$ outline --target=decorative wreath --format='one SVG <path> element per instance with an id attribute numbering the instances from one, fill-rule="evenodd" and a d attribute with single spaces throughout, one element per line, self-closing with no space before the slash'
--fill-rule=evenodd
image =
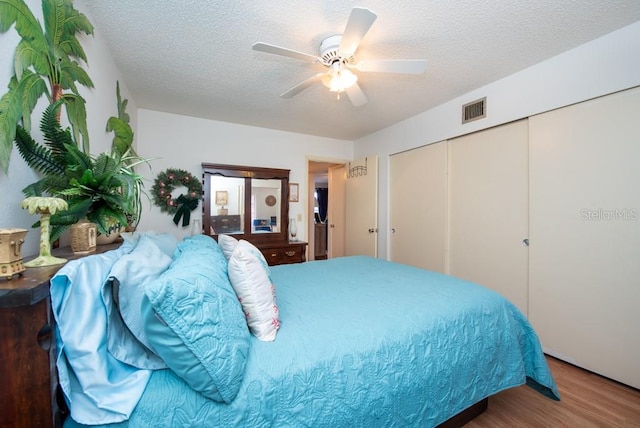
<path id="1" fill-rule="evenodd" d="M 199 179 L 198 179 L 185 170 L 170 168 L 159 173 L 151 190 L 153 198 L 154 204 L 159 207 L 162 212 L 166 212 L 174 215 L 173 221 L 177 225 L 182 217 L 182 226 L 188 226 L 190 219 L 190 212 L 197 208 L 199 201 L 202 196 L 202 185 Z M 181 194 L 178 198 L 173 198 L 172 194 L 175 189 L 181 186 L 185 186 L 188 190 L 187 194 Z"/>

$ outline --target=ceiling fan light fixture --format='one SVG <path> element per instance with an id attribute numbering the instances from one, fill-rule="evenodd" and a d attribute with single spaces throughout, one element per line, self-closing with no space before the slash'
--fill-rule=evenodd
<path id="1" fill-rule="evenodd" d="M 355 108 L 367 103 L 367 98 L 358 84 L 358 77 L 351 70 L 355 69 L 361 72 L 407 74 L 421 74 L 425 72 L 426 66 L 426 60 L 403 60 L 397 59 L 360 61 L 356 63 L 354 56 L 362 40 L 378 16 L 374 12 L 366 8 L 354 7 L 352 11 L 342 34 L 330 36 L 323 39 L 319 47 L 319 56 L 316 56 L 266 43 L 258 42 L 253 45 L 254 50 L 275 54 L 321 65 L 329 69 L 325 72 L 316 74 L 296 85 L 279 96 L 283 98 L 290 98 L 316 83 L 321 81 L 330 91 L 337 94 L 339 100 L 344 91 Z"/>
<path id="2" fill-rule="evenodd" d="M 340 93 L 351 87 L 356 83 L 358 79 L 357 75 L 356 75 L 349 70 L 345 68 L 340 68 L 336 70 L 334 69 L 328 73 L 324 75 L 322 79 L 322 83 L 332 92 L 336 92 Z"/>

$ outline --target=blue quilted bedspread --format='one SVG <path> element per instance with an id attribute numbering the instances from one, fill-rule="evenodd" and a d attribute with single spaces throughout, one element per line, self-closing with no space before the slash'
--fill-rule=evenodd
<path id="1" fill-rule="evenodd" d="M 497 294 L 482 287 L 450 277 L 382 260 L 359 256 L 273 267 L 272 274 L 280 310 L 281 327 L 274 342 L 262 342 L 252 338 L 244 379 L 239 393 L 230 405 L 209 400 L 195 392 L 168 369 L 154 371 L 145 391 L 129 421 L 110 426 L 153 427 L 381 427 L 434 426 L 486 397 L 508 388 L 528 383 L 552 399 L 560 397 L 541 350 L 537 336 L 526 319 L 513 305 Z M 66 427 L 78 426 L 69 418 Z"/>

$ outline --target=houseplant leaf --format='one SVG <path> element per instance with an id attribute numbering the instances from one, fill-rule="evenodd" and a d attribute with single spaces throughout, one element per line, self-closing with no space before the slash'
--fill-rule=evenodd
<path id="1" fill-rule="evenodd" d="M 22 125 L 27 131 L 31 131 L 31 112 L 34 108 L 40 98 L 44 95 L 50 98 L 49 92 L 45 82 L 39 74 L 34 73 L 29 70 L 25 70 L 19 83 L 20 88 L 20 92 L 22 96 Z"/>
<path id="2" fill-rule="evenodd" d="M 109 132 L 114 132 L 115 135 L 112 142 L 112 147 L 115 152 L 122 156 L 130 150 L 133 140 L 133 132 L 127 123 L 119 118 L 115 117 L 110 117 L 108 120 L 106 130 Z"/>
<path id="3" fill-rule="evenodd" d="M 75 198 L 67 199 L 68 204 L 68 208 L 66 211 L 55 213 L 57 214 L 51 216 L 50 222 L 51 226 L 51 239 L 52 241 L 57 239 L 72 225 L 86 217 L 93 201 L 84 197 L 77 197 Z"/>
<path id="4" fill-rule="evenodd" d="M 30 40 L 22 39 L 19 43 L 14 54 L 14 66 L 15 74 L 18 80 L 21 80 L 24 72 L 28 70 L 31 65 L 38 75 L 46 74 L 49 67 L 49 63 L 47 55 L 47 46 L 44 40 L 38 38 Z"/>
<path id="5" fill-rule="evenodd" d="M 0 164 L 5 174 L 8 172 L 8 168 L 14 137 L 15 139 L 16 125 L 19 121 L 22 114 L 22 97 L 17 85 L 12 88 L 10 84 L 10 90 L 0 98 Z"/>
<path id="6" fill-rule="evenodd" d="M 39 23 L 23 0 L 4 0 L 0 2 L 0 33 L 5 33 L 15 22 L 15 28 L 21 38 L 28 39 L 34 39 L 44 37 Z"/>
<path id="7" fill-rule="evenodd" d="M 46 94 L 50 101 L 54 102 L 64 96 L 69 120 L 72 126 L 76 142 L 81 142 L 84 151 L 89 154 L 89 139 L 86 122 L 86 112 L 84 101 L 78 92 L 77 83 L 89 88 L 93 87 L 92 81 L 77 61 L 86 62 L 86 55 L 76 36 L 78 33 L 93 34 L 93 27 L 86 16 L 77 11 L 70 0 L 42 0 L 44 29 L 23 0 L 0 0 L 0 34 L 14 27 L 20 38 L 14 54 L 14 72 L 17 85 L 10 84 L 9 91 L 0 98 L 6 106 L 0 108 L 0 165 L 6 175 L 16 128 L 21 119 L 23 127 L 29 132 L 31 124 L 30 116 L 38 100 Z M 67 97 L 63 90 L 71 90 L 73 97 Z M 28 79 L 23 87 L 24 79 Z"/>
<path id="8" fill-rule="evenodd" d="M 17 126 L 15 141 L 18 149 L 25 162 L 33 169 L 41 173 L 49 175 L 63 175 L 65 171 L 65 167 L 55 160 L 50 150 L 34 141 L 26 130 L 19 125 Z"/>
<path id="9" fill-rule="evenodd" d="M 19 81 L 15 76 L 11 78 L 8 87 L 8 92 L 3 95 L 0 99 L 0 164 L 5 174 L 8 172 L 8 166 L 16 130 L 16 126 L 22 117 L 23 126 L 28 132 L 30 128 L 29 114 L 24 114 L 33 109 L 37 100 L 43 93 L 47 93 L 46 83 L 37 75 L 27 70 L 23 75 L 23 79 Z"/>
<path id="10" fill-rule="evenodd" d="M 66 107 L 68 119 L 72 127 L 74 137 L 76 142 L 81 141 L 82 148 L 85 153 L 89 153 L 90 147 L 89 136 L 86 119 L 86 113 L 85 100 L 81 96 L 73 94 L 65 94 L 62 98 L 64 99 Z"/>

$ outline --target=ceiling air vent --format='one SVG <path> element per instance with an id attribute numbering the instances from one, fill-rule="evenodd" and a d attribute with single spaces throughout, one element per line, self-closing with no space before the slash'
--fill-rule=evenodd
<path id="1" fill-rule="evenodd" d="M 486 117 L 486 97 L 469 103 L 462 106 L 462 124 L 463 124 Z"/>

